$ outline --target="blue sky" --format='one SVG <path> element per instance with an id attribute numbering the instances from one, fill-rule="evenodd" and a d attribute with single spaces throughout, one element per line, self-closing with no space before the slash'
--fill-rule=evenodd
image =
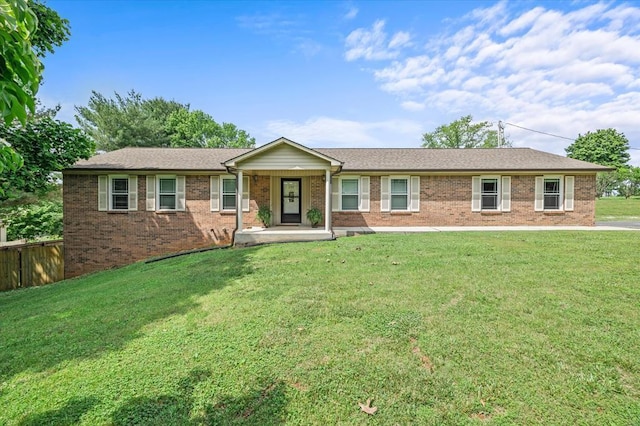
<path id="1" fill-rule="evenodd" d="M 259 145 L 284 136 L 311 147 L 419 147 L 423 133 L 470 113 L 477 120 L 507 123 L 505 131 L 515 146 L 526 146 L 560 154 L 571 141 L 521 129 L 517 126 L 572 138 L 581 133 L 612 127 L 626 134 L 634 148 L 640 148 L 640 2 L 439 1 L 324 1 L 320 2 L 108 1 L 49 0 L 47 4 L 71 22 L 71 39 L 45 60 L 44 82 L 38 95 L 46 105 L 61 104 L 60 119 L 74 123 L 74 105 L 86 105 L 93 89 L 109 97 L 134 89 L 147 98 L 159 96 L 188 104 L 209 114 L 218 122 L 231 122 L 251 133 Z M 631 150 L 633 164 L 640 165 L 640 150 Z"/>

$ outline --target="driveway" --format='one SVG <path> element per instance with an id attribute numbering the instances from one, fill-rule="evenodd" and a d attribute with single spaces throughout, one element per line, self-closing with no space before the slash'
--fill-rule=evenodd
<path id="1" fill-rule="evenodd" d="M 632 229 L 640 229 L 640 221 L 616 221 L 614 222 L 596 222 L 596 227 L 606 226 L 609 227 L 618 227 Z"/>

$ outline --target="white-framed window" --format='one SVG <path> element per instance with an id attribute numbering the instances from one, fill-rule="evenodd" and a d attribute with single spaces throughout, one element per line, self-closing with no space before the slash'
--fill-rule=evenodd
<path id="1" fill-rule="evenodd" d="M 129 205 L 129 180 L 127 176 L 109 176 L 109 206 L 110 210 L 128 210 Z"/>
<path id="2" fill-rule="evenodd" d="M 409 210 L 409 187 L 410 185 L 408 177 L 390 177 L 390 190 L 391 210 Z"/>
<path id="3" fill-rule="evenodd" d="M 158 210 L 176 210 L 177 202 L 177 184 L 175 176 L 157 176 L 158 189 L 158 202 L 157 206 Z"/>
<path id="4" fill-rule="evenodd" d="M 420 208 L 420 176 L 381 176 L 381 211 L 410 211 L 417 212 Z"/>
<path id="5" fill-rule="evenodd" d="M 147 187 L 146 208 L 149 211 L 186 211 L 186 180 L 185 176 L 173 175 L 148 175 L 146 183 Z"/>
<path id="6" fill-rule="evenodd" d="M 559 210 L 561 207 L 561 193 L 560 189 L 561 185 L 561 178 L 544 178 L 543 195 L 544 210 Z"/>
<path id="7" fill-rule="evenodd" d="M 222 210 L 236 210 L 236 177 L 223 177 L 221 180 L 221 186 Z"/>
<path id="8" fill-rule="evenodd" d="M 472 211 L 497 211 L 506 212 L 510 211 L 511 201 L 511 176 L 487 175 L 481 176 L 472 176 Z"/>
<path id="9" fill-rule="evenodd" d="M 499 184 L 497 178 L 482 178 L 481 181 L 481 210 L 498 210 L 499 192 Z"/>
<path id="10" fill-rule="evenodd" d="M 572 211 L 574 207 L 574 190 L 575 176 L 545 175 L 535 177 L 535 211 Z"/>
<path id="11" fill-rule="evenodd" d="M 236 211 L 237 199 L 236 193 L 237 191 L 237 178 L 233 175 L 223 175 L 219 176 L 210 176 L 210 201 L 211 211 L 224 211 L 229 212 Z M 243 176 L 242 195 L 242 209 L 245 213 L 249 211 L 249 191 L 250 181 L 249 176 Z"/>
<path id="12" fill-rule="evenodd" d="M 346 175 L 332 178 L 332 211 L 359 211 L 368 212 L 370 209 L 370 177 L 368 176 Z"/>
<path id="13" fill-rule="evenodd" d="M 133 211 L 137 210 L 137 176 L 133 175 L 102 175 L 98 177 L 98 211 Z"/>

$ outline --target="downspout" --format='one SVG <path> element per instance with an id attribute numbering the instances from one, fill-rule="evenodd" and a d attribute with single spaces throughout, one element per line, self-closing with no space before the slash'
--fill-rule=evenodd
<path id="1" fill-rule="evenodd" d="M 235 237 L 236 233 L 239 228 L 241 229 L 241 223 L 239 227 L 238 220 L 238 206 L 236 206 L 236 225 L 232 232 L 231 241 L 230 245 L 231 247 L 235 246 Z M 230 167 L 227 166 L 223 163 L 222 163 L 225 167 L 228 173 L 235 176 L 236 180 L 236 204 L 239 204 L 237 203 L 238 197 L 238 187 L 237 183 L 238 177 L 237 169 Z M 242 208 L 242 206 L 240 203 L 240 208 Z"/>

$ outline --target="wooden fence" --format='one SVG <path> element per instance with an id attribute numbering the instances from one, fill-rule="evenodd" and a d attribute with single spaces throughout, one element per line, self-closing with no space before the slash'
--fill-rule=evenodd
<path id="1" fill-rule="evenodd" d="M 0 291 L 4 291 L 19 288 L 44 285 L 64 279 L 64 267 L 63 244 L 61 240 L 36 243 L 29 243 L 16 245 L 0 246 Z"/>

